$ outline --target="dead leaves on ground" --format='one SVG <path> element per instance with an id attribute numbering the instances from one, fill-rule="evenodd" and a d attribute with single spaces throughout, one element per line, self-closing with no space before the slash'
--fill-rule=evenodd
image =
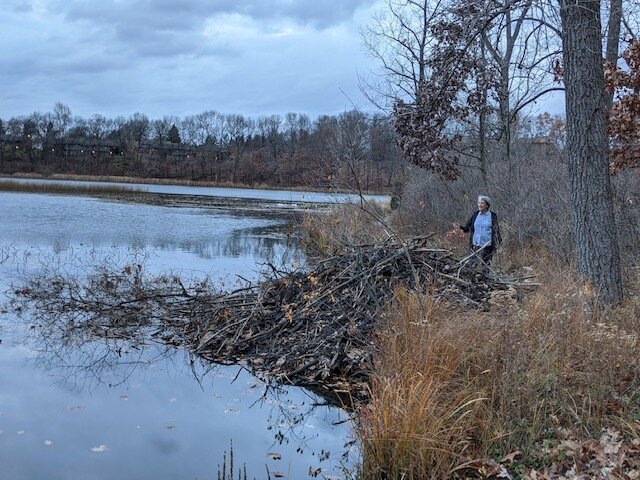
<path id="1" fill-rule="evenodd" d="M 551 462 L 551 466 L 543 471 L 531 470 L 524 478 L 529 480 L 566 479 L 617 479 L 634 480 L 640 478 L 640 440 L 636 438 L 631 440 L 623 438 L 622 432 L 612 428 L 603 429 L 599 438 L 580 439 L 574 431 L 564 428 L 559 428 L 556 433 L 557 438 L 553 443 L 542 449 L 544 453 Z"/>

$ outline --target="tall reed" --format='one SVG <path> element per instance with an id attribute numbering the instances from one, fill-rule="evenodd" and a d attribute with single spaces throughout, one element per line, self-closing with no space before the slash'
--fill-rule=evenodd
<path id="1" fill-rule="evenodd" d="M 362 409 L 358 428 L 363 450 L 363 472 L 366 479 L 407 479 L 464 477 L 477 460 L 493 457 L 498 460 L 508 453 L 520 450 L 525 464 L 536 465 L 540 442 L 553 436 L 560 427 L 575 429 L 585 435 L 596 435 L 601 427 L 614 425 L 635 435 L 640 404 L 638 330 L 640 326 L 640 300 L 633 288 L 624 306 L 608 310 L 589 309 L 582 291 L 572 272 L 546 264 L 537 268 L 546 273 L 540 279 L 541 287 L 521 303 L 506 302 L 497 294 L 489 312 L 470 311 L 438 302 L 428 294 L 399 290 L 382 326 L 371 388 L 371 403 Z"/>
<path id="2" fill-rule="evenodd" d="M 136 193 L 144 193 L 143 190 L 134 187 L 105 184 L 98 185 L 94 184 L 78 185 L 80 184 L 54 183 L 35 183 L 15 181 L 13 180 L 0 179 L 0 191 L 11 192 L 39 193 L 52 194 L 69 194 L 92 195 L 112 195 Z"/>
<path id="3" fill-rule="evenodd" d="M 460 344 L 470 342 L 474 329 L 459 323 L 440 322 L 447 314 L 443 306 L 428 296 L 414 294 L 399 289 L 381 337 L 374 378 L 371 385 L 371 402 L 360 414 L 359 431 L 363 444 L 363 472 L 365 478 L 414 479 L 430 478 L 436 475 L 445 476 L 455 467 L 464 462 L 476 442 L 474 438 L 483 428 L 483 411 L 488 397 L 477 377 L 482 374 L 472 364 L 469 350 L 460 348 Z"/>

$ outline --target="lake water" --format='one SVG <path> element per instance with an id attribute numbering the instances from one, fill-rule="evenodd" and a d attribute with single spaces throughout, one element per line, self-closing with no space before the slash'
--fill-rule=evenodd
<path id="1" fill-rule="evenodd" d="M 0 318 L 0 479 L 215 479 L 232 442 L 235 466 L 246 464 L 248 478 L 276 478 L 275 471 L 291 479 L 310 478 L 309 473 L 320 468 L 323 475 L 343 478 L 342 467 L 354 465 L 354 452 L 349 450 L 350 426 L 343 411 L 320 405 L 324 402 L 305 390 L 294 387 L 271 389 L 239 367 L 206 366 L 182 351 L 150 345 L 142 350 L 123 343 L 54 344 L 36 328 L 31 328 L 29 318 L 16 318 L 7 311 Z M 254 217 L 212 210 L 115 203 L 90 198 L 19 193 L 0 193 L 0 282 L 3 292 L 53 261 L 68 269 L 85 268 L 98 258 L 118 262 L 144 258 L 145 268 L 152 274 L 173 272 L 192 279 L 210 276 L 230 289 L 242 278 L 257 279 L 266 262 L 287 265 L 299 264 L 305 260 L 283 228 L 287 220 L 265 216 Z"/>

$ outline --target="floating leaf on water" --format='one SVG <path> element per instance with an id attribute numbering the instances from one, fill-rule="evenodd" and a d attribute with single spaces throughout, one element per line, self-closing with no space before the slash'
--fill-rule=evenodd
<path id="1" fill-rule="evenodd" d="M 119 397 L 121 400 L 128 401 L 129 399 L 130 398 L 126 395 L 122 395 Z"/>
<path id="2" fill-rule="evenodd" d="M 177 402 L 177 399 L 174 397 L 173 397 L 169 399 L 169 401 L 172 405 L 173 404 Z"/>
<path id="3" fill-rule="evenodd" d="M 281 454 L 280 454 L 276 452 L 269 452 L 267 456 L 273 460 L 281 460 L 282 457 Z"/>
<path id="4" fill-rule="evenodd" d="M 52 441 L 47 439 L 48 440 L 44 440 L 44 445 L 47 446 L 52 446 L 53 444 L 53 442 Z"/>
<path id="5" fill-rule="evenodd" d="M 240 410 L 232 407 L 224 410 L 224 413 L 234 414 L 238 414 Z"/>
<path id="6" fill-rule="evenodd" d="M 19 430 L 18 432 L 17 430 L 17 435 L 22 435 L 26 432 L 23 430 Z"/>
<path id="7" fill-rule="evenodd" d="M 177 427 L 174 425 L 168 425 L 164 427 L 169 430 L 173 430 Z"/>
<path id="8" fill-rule="evenodd" d="M 281 472 L 277 471 L 276 470 L 273 474 L 274 478 L 284 478 L 285 474 Z"/>
<path id="9" fill-rule="evenodd" d="M 102 444 L 94 448 L 93 446 L 91 449 L 91 451 L 97 453 L 102 453 L 107 451 L 108 449 L 108 447 L 106 445 Z"/>
<path id="10" fill-rule="evenodd" d="M 322 472 L 322 468 L 316 468 L 314 469 L 310 466 L 309 468 L 308 475 L 315 478 L 316 477 Z"/>

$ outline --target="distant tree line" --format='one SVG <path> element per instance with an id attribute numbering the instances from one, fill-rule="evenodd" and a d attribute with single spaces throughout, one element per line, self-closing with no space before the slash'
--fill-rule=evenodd
<path id="1" fill-rule="evenodd" d="M 312 121 L 307 115 L 291 113 L 253 118 L 237 114 L 224 114 L 211 110 L 182 118 L 168 116 L 154 120 L 139 112 L 126 117 L 110 118 L 97 114 L 87 118 L 73 116 L 69 107 L 57 102 L 51 112 L 33 114 L 0 121 L 0 174 L 18 173 L 100 175 L 207 181 L 226 184 L 261 185 L 285 187 L 308 186 L 323 188 L 356 188 L 364 190 L 384 190 L 403 180 L 405 169 L 401 154 L 397 148 L 392 124 L 385 116 L 368 114 L 355 110 L 333 116 L 323 115 Z"/>

